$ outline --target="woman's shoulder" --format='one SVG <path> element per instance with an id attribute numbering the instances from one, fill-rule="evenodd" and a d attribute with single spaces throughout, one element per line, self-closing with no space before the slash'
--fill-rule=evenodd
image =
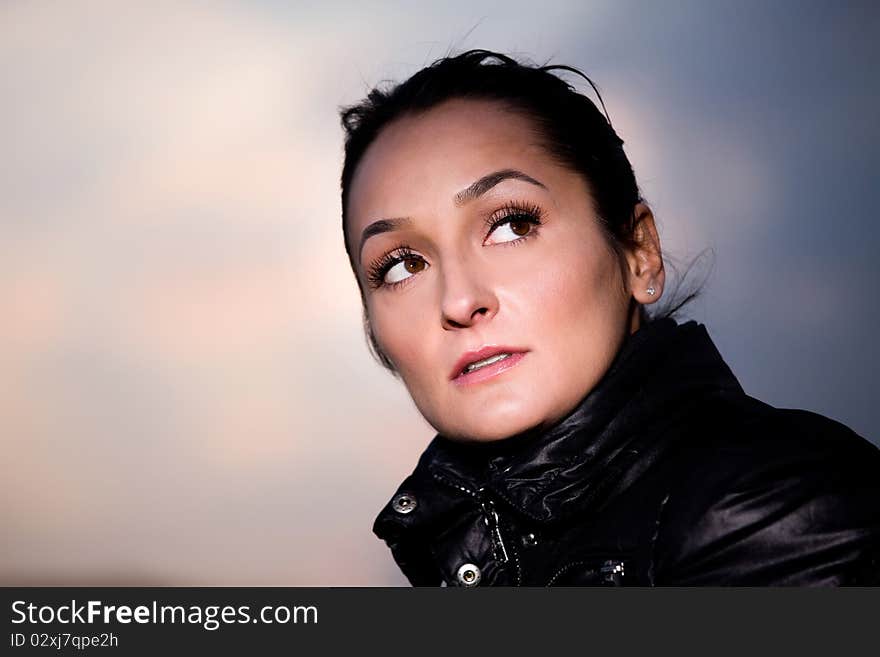
<path id="1" fill-rule="evenodd" d="M 791 585 L 880 583 L 880 450 L 842 423 L 808 410 L 776 408 L 747 397 L 715 409 L 717 416 L 688 448 L 679 452 L 677 472 L 664 503 L 657 530 L 657 562 L 658 582 L 685 584 L 716 583 L 746 585 L 787 584 Z"/>
<path id="2" fill-rule="evenodd" d="M 697 440 L 690 444 L 701 471 L 727 472 L 735 476 L 749 476 L 764 468 L 784 467 L 829 475 L 831 466 L 856 469 L 863 468 L 880 468 L 880 449 L 843 423 L 818 413 L 802 409 L 775 407 L 744 394 L 716 403 L 709 411 L 708 421 L 712 431 L 702 431 Z"/>

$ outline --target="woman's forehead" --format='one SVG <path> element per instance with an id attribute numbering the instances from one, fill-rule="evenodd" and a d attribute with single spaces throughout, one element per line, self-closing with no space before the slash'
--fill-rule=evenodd
<path id="1" fill-rule="evenodd" d="M 555 164 L 540 144 L 531 122 L 521 114 L 512 111 L 497 102 L 455 99 L 423 113 L 406 115 L 386 126 L 366 151 L 353 176 L 349 204 L 349 216 L 354 230 L 375 215 L 395 214 L 416 210 L 398 206 L 416 206 L 438 196 L 452 200 L 456 193 L 489 172 L 506 169 L 518 169 L 534 177 L 551 175 L 547 170 Z"/>

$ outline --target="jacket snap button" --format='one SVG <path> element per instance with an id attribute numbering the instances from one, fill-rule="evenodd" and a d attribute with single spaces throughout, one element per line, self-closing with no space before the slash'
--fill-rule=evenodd
<path id="1" fill-rule="evenodd" d="M 469 563 L 465 563 L 457 570 L 457 578 L 460 584 L 467 587 L 477 586 L 481 578 L 481 574 L 480 570 L 476 565 Z"/>
<path id="2" fill-rule="evenodd" d="M 403 514 L 410 513 L 417 505 L 416 499 L 412 496 L 406 493 L 400 493 L 392 501 L 392 508 L 397 512 Z"/>
<path id="3" fill-rule="evenodd" d="M 522 536 L 522 541 L 523 545 L 528 546 L 533 546 L 537 544 L 537 536 L 533 533 L 529 533 Z"/>

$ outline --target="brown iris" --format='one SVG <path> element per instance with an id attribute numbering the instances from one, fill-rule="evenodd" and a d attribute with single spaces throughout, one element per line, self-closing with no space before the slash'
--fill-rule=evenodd
<path id="1" fill-rule="evenodd" d="M 529 232 L 532 226 L 531 222 L 524 220 L 513 220 L 508 222 L 511 230 L 513 233 L 519 236 L 523 236 Z"/>

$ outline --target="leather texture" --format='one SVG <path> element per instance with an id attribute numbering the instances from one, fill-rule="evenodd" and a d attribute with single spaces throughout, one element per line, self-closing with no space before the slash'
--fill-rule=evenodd
<path id="1" fill-rule="evenodd" d="M 435 435 L 416 466 L 375 519 L 373 530 L 389 546 L 400 569 L 414 586 L 674 585 L 759 586 L 880 585 L 880 450 L 844 425 L 809 411 L 775 408 L 745 394 L 701 324 L 663 319 L 647 324 L 627 338 L 605 376 L 566 418 L 550 429 L 530 431 L 488 444 L 461 444 Z"/>

